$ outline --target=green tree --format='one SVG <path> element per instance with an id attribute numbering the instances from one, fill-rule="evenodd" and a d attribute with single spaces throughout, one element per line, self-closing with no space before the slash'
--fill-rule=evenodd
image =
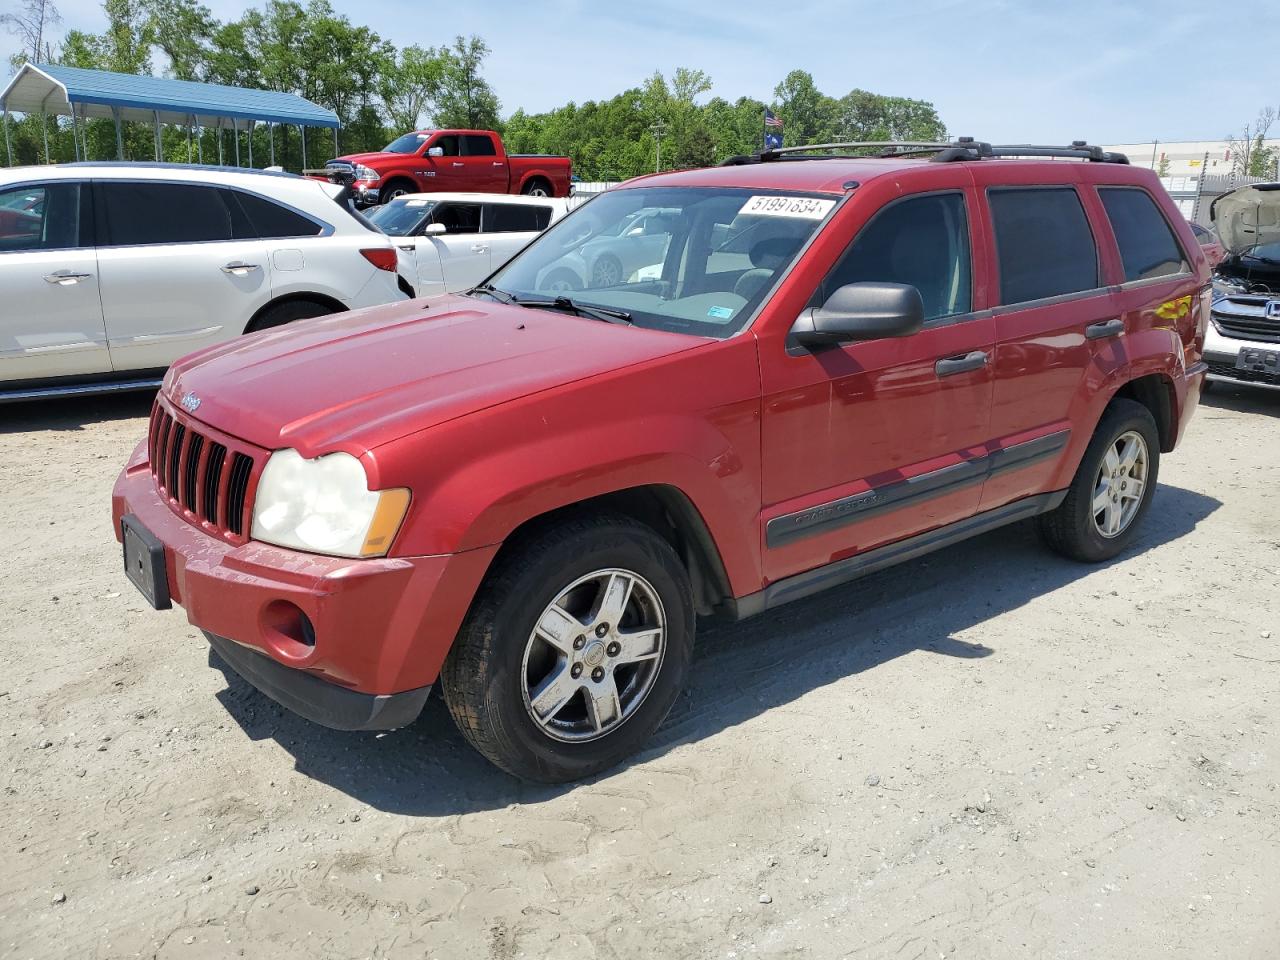
<path id="1" fill-rule="evenodd" d="M 776 103 L 773 111 L 784 121 L 786 136 L 789 143 L 797 145 L 831 142 L 838 138 L 840 104 L 832 98 L 820 92 L 815 85 L 811 74 L 802 70 L 792 70 L 775 89 Z"/>
<path id="2" fill-rule="evenodd" d="M 205 78 L 211 50 L 210 46 L 216 23 L 208 7 L 193 0 L 140 0 L 152 42 L 169 58 L 169 71 L 174 78 L 184 80 L 200 80 Z"/>
<path id="3" fill-rule="evenodd" d="M 380 91 L 384 108 L 393 128 L 399 131 L 417 129 L 427 116 L 434 111 L 441 91 L 447 61 L 445 56 L 435 49 L 412 45 L 403 49 L 385 65 L 380 80 Z"/>
<path id="4" fill-rule="evenodd" d="M 441 51 L 444 58 L 434 118 L 437 125 L 446 128 L 498 129 L 499 125 L 499 100 L 480 72 L 489 49 L 479 37 L 464 38 L 458 35 L 451 46 Z"/>

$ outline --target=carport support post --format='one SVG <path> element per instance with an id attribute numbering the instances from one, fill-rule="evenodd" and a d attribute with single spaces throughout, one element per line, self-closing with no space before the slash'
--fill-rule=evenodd
<path id="1" fill-rule="evenodd" d="M 300 125 L 301 139 L 302 163 L 303 170 L 307 169 L 306 148 L 306 142 L 305 125 Z M 7 120 L 6 122 L 6 138 L 7 136 Z"/>
<path id="2" fill-rule="evenodd" d="M 273 124 L 268 122 L 269 153 L 270 155 L 270 166 L 275 166 L 276 164 L 275 159 L 273 129 Z"/>
<path id="3" fill-rule="evenodd" d="M 117 160 L 124 161 L 124 154 L 121 121 L 118 107 L 112 107 L 111 109 L 115 127 L 117 147 Z"/>
<path id="4" fill-rule="evenodd" d="M 194 125 L 194 118 L 188 116 L 187 131 L 188 163 L 191 164 L 193 160 L 192 130 Z"/>
<path id="5" fill-rule="evenodd" d="M 251 169 L 254 166 L 253 161 L 253 133 L 256 121 L 252 120 L 248 120 L 247 129 L 248 164 Z"/>
<path id="6" fill-rule="evenodd" d="M 218 151 L 218 166 L 224 165 L 224 160 L 223 143 L 221 135 L 222 123 L 222 118 L 217 118 L 217 122 L 215 128 Z"/>
<path id="7" fill-rule="evenodd" d="M 158 111 L 153 111 L 154 133 L 154 139 L 155 159 L 157 163 L 161 160 L 161 135 Z"/>
<path id="8" fill-rule="evenodd" d="M 232 124 L 235 150 L 234 148 L 235 164 L 237 168 L 241 167 L 240 150 L 238 124 L 236 119 L 232 117 Z"/>
<path id="9" fill-rule="evenodd" d="M 41 115 L 41 120 L 45 159 L 46 164 L 51 164 L 47 124 L 47 116 L 42 108 Z"/>
<path id="10" fill-rule="evenodd" d="M 333 127 L 334 152 L 335 158 L 339 155 L 339 150 L 338 127 Z"/>
<path id="11" fill-rule="evenodd" d="M 71 104 L 71 112 L 74 156 L 76 161 L 82 160 L 81 154 L 77 116 L 74 104 Z"/>
<path id="12" fill-rule="evenodd" d="M 5 146 L 7 159 L 7 166 L 13 166 L 13 158 L 9 132 L 9 112 L 6 104 L 3 110 L 3 122 Z"/>

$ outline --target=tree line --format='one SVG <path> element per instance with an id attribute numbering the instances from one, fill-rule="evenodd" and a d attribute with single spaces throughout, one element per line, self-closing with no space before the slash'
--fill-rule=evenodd
<path id="1" fill-rule="evenodd" d="M 502 133 L 511 152 L 568 154 L 582 179 L 619 179 L 655 170 L 702 166 L 761 148 L 765 106 L 782 118 L 787 143 L 894 139 L 935 140 L 946 131 L 931 103 L 854 89 L 837 98 L 820 92 L 808 72 L 793 70 L 775 87 L 774 100 L 707 98 L 713 81 L 702 69 L 678 68 L 668 79 L 659 72 L 608 100 L 575 102 L 540 114 L 516 110 L 503 120 L 500 101 L 482 73 L 490 51 L 481 37 L 458 37 L 438 47 L 397 46 L 334 10 L 329 0 L 269 0 L 234 20 L 220 21 L 198 0 L 104 0 L 107 27 L 101 34 L 70 29 L 55 48 L 49 37 L 59 17 L 52 0 L 23 0 L 17 11 L 0 19 L 23 43 L 13 65 L 29 60 L 294 93 L 335 112 L 341 122 L 339 150 L 344 153 L 378 149 L 404 131 L 425 126 L 494 129 Z M 9 124 L 15 163 L 43 163 L 46 133 L 53 161 L 66 162 L 76 155 L 69 119 L 27 115 Z M 219 157 L 235 162 L 230 130 L 204 132 L 198 145 L 189 145 L 187 131 L 170 127 L 163 132 L 164 159 L 186 162 L 190 151 L 202 153 L 206 162 Z M 278 128 L 273 136 L 260 124 L 252 134 L 254 165 L 265 166 L 273 145 L 277 163 L 291 170 L 302 168 L 301 144 L 296 129 Z M 89 121 L 85 133 L 90 159 L 115 158 L 115 128 L 109 120 Z M 153 131 L 149 125 L 125 124 L 126 158 L 153 159 Z M 317 167 L 334 148 L 328 132 L 313 131 L 307 160 Z M 249 145 L 241 124 L 240 161 L 247 162 Z"/>

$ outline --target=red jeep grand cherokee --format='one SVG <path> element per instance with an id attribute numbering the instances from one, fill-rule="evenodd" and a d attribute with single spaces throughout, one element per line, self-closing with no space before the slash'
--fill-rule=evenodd
<path id="1" fill-rule="evenodd" d="M 1110 559 L 1131 543 L 1156 486 L 1160 454 L 1173 450 L 1199 399 L 1210 280 L 1202 250 L 1153 174 L 1094 148 L 1002 148 L 966 140 L 909 156 L 857 157 L 774 152 L 707 169 L 640 178 L 579 208 L 472 292 L 299 322 L 192 355 L 173 366 L 156 401 L 148 438 L 134 452 L 113 493 L 114 523 L 130 577 L 159 609 L 179 602 L 227 663 L 267 695 L 309 719 L 338 729 L 391 729 L 413 721 L 436 681 L 466 738 L 495 764 L 521 777 L 558 782 L 602 770 L 637 750 L 664 718 L 687 677 L 697 614 L 743 618 L 1013 521 L 1035 517 L 1049 546 L 1082 562 Z M 615 283 L 577 290 L 564 266 L 608 254 L 622 266 Z"/>

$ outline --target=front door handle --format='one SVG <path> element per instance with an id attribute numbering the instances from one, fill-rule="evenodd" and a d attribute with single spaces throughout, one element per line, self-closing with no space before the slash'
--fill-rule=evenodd
<path id="1" fill-rule="evenodd" d="M 944 377 L 978 369 L 986 365 L 988 361 L 988 354 L 983 351 L 974 351 L 962 356 L 946 358 L 937 361 L 935 365 L 935 371 L 938 377 Z"/>
<path id="2" fill-rule="evenodd" d="M 489 249 L 489 244 L 477 243 L 471 246 L 471 251 L 479 253 L 482 252 L 487 252 Z"/>
<path id="3" fill-rule="evenodd" d="M 93 275 L 89 273 L 72 273 L 66 270 L 61 270 L 44 276 L 44 279 L 51 284 L 67 286 L 76 284 L 80 281 L 89 278 Z"/>
<path id="4" fill-rule="evenodd" d="M 466 165 L 462 162 L 456 162 L 456 161 L 452 163 L 452 166 L 456 168 L 465 166 Z"/>
<path id="5" fill-rule="evenodd" d="M 1118 317 L 1108 320 L 1099 322 L 1088 325 L 1085 330 L 1086 337 L 1091 340 L 1118 336 L 1124 333 L 1124 321 Z"/>
<path id="6" fill-rule="evenodd" d="M 252 264 L 241 262 L 233 262 L 225 264 L 221 268 L 222 272 L 232 275 L 239 276 L 243 276 L 252 271 L 256 271 L 261 269 L 258 264 Z"/>

